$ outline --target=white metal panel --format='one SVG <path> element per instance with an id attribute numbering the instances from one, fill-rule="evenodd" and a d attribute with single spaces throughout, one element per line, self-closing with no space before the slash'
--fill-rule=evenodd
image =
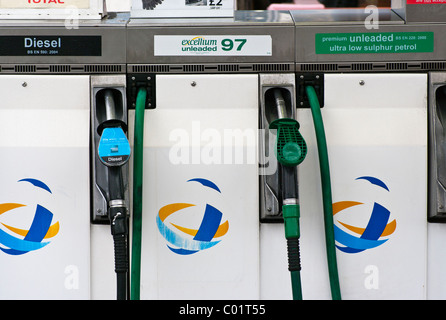
<path id="1" fill-rule="evenodd" d="M 141 293 L 141 299 L 255 299 L 259 297 L 258 165 L 257 161 L 258 75 L 157 75 L 157 105 L 155 110 L 145 110 L 143 226 Z M 222 213 L 220 225 L 228 221 L 229 227 L 226 234 L 221 237 L 215 236 L 212 241 L 221 240 L 215 246 L 185 256 L 169 250 L 168 246 L 178 249 L 163 237 L 156 221 L 160 208 L 173 203 L 188 203 L 196 205 L 178 211 L 165 220 L 167 227 L 184 239 L 191 241 L 192 237 L 176 229 L 171 223 L 191 229 L 199 229 L 207 203 Z M 220 191 L 189 179 L 202 178 L 215 184 Z M 133 123 L 134 112 L 130 112 L 129 123 Z M 245 155 L 239 159 L 240 151 Z M 133 128 L 129 130 L 132 138 Z"/>
<path id="2" fill-rule="evenodd" d="M 442 223 L 428 223 L 428 247 L 427 252 L 428 256 L 427 271 L 427 299 L 446 299 L 446 287 L 443 285 L 446 281 L 446 276 L 444 270 L 446 266 L 446 250 L 443 242 L 446 240 L 446 225 Z"/>
<path id="3" fill-rule="evenodd" d="M 427 76 L 423 74 L 325 74 L 325 105 L 322 111 L 328 144 L 332 184 L 333 202 L 354 201 L 363 203 L 343 210 L 334 216 L 335 225 L 354 237 L 361 237 L 361 231 L 357 235 L 343 226 L 340 222 L 365 229 L 369 223 L 374 204 L 378 203 L 391 212 L 387 222 L 396 221 L 396 228 L 392 234 L 377 238 L 386 242 L 376 247 L 356 253 L 347 253 L 337 249 L 338 264 L 342 294 L 345 299 L 416 299 L 425 298 L 426 275 L 427 224 L 426 220 L 427 194 L 426 178 L 427 170 Z M 330 298 L 325 252 L 319 168 L 313 124 L 309 110 L 299 110 L 298 115 L 302 133 L 308 144 L 309 151 L 306 159 L 299 167 L 301 207 L 303 292 L 305 298 Z M 367 180 L 361 177 L 372 177 L 384 182 L 388 190 Z M 336 242 L 342 248 L 342 243 Z"/>
<path id="4" fill-rule="evenodd" d="M 24 230 L 30 230 L 39 205 L 44 207 L 52 213 L 51 225 L 58 223 L 59 228 L 55 236 L 40 240 L 32 239 L 36 243 L 49 242 L 45 247 L 20 254 L 12 254 L 9 250 L 13 248 L 5 244 L 4 239 L 0 240 L 0 247 L 8 252 L 0 251 L 1 282 L 4 289 L 0 293 L 1 299 L 87 299 L 90 295 L 89 278 L 90 260 L 89 149 L 89 76 L 55 76 L 13 75 L 0 77 L 0 116 L 5 124 L 0 127 L 0 204 L 9 203 L 19 203 L 27 206 L 12 209 L 0 214 L 1 230 L 23 244 L 24 236 L 18 231 L 7 228 L 5 225 Z M 37 180 L 19 180 L 32 178 Z"/>
<path id="5" fill-rule="evenodd" d="M 107 11 L 112 12 L 129 12 L 130 10 L 130 0 L 107 0 L 106 3 Z"/>

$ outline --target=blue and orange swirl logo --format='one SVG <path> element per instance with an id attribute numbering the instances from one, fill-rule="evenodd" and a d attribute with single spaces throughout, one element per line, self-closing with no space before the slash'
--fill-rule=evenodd
<path id="1" fill-rule="evenodd" d="M 229 224 L 227 220 L 221 224 L 223 213 L 210 204 L 206 204 L 206 206 L 201 223 L 198 229 L 187 228 L 170 222 L 171 228 L 167 225 L 165 220 L 174 213 L 181 214 L 183 209 L 195 206 L 195 204 L 185 203 L 172 203 L 161 208 L 156 218 L 156 221 L 159 231 L 168 243 L 167 247 L 173 252 L 182 255 L 188 255 L 196 253 L 202 250 L 209 249 L 217 244 L 222 240 L 214 240 L 223 236 L 227 233 L 229 228 Z M 220 193 L 220 189 L 210 180 L 199 178 L 194 178 L 186 182 L 197 182 Z"/>
<path id="2" fill-rule="evenodd" d="M 388 240 L 383 238 L 391 235 L 396 229 L 396 220 L 389 221 L 390 215 L 390 211 L 379 203 L 374 202 L 373 208 L 370 217 L 366 226 L 362 227 L 354 226 L 338 221 L 347 231 L 342 230 L 341 228 L 335 225 L 334 227 L 335 237 L 335 241 L 340 244 L 335 246 L 340 250 L 347 253 L 358 253 L 368 249 L 374 248 L 380 246 Z M 363 205 L 364 203 L 353 201 L 341 201 L 333 204 L 333 213 L 334 217 L 338 213 L 346 209 L 356 206 Z M 390 190 L 384 182 L 374 177 L 365 176 L 355 179 L 369 181 L 371 184 L 390 192 Z"/>
<path id="3" fill-rule="evenodd" d="M 29 229 L 22 229 L 2 223 L 0 224 L 6 229 L 4 230 L 0 228 L 0 250 L 10 255 L 20 255 L 43 248 L 51 242 L 49 241 L 45 241 L 57 235 L 59 231 L 59 222 L 51 223 L 53 219 L 53 215 L 48 209 L 38 204 L 37 205 L 33 219 Z M 15 209 L 27 206 L 19 203 L 2 203 L 0 206 L 0 215 Z M 49 187 L 41 181 L 36 179 L 22 179 L 17 182 L 28 182 L 37 188 L 42 189 L 50 193 L 52 193 Z"/>

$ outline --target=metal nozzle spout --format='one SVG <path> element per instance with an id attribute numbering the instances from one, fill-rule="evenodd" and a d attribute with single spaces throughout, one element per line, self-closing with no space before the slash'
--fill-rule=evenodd
<path id="1" fill-rule="evenodd" d="M 284 99 L 282 95 L 281 89 L 277 88 L 275 89 L 274 90 L 274 96 L 277 108 L 278 116 L 279 119 L 286 118 L 287 115 L 286 110 L 286 104 Z"/>
<path id="2" fill-rule="evenodd" d="M 104 93 L 105 107 L 106 120 L 112 120 L 117 119 L 117 112 L 114 98 L 112 90 L 107 89 Z"/>

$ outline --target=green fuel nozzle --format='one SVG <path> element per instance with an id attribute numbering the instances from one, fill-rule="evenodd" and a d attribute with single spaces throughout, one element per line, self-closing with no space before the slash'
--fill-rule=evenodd
<path id="1" fill-rule="evenodd" d="M 307 148 L 305 141 L 299 131 L 300 125 L 295 119 L 287 118 L 285 101 L 282 95 L 281 89 L 277 88 L 274 91 L 274 96 L 277 108 L 278 118 L 271 123 L 269 129 L 277 129 L 276 150 L 276 156 L 279 163 L 284 166 L 297 166 L 306 158 Z"/>
<path id="2" fill-rule="evenodd" d="M 279 163 L 284 166 L 291 166 L 293 167 L 299 165 L 305 158 L 307 151 L 307 147 L 305 142 L 298 129 L 300 126 L 296 120 L 289 118 L 280 118 L 273 121 L 270 126 L 270 129 L 277 129 L 276 150 L 276 156 Z"/>
<path id="3" fill-rule="evenodd" d="M 305 159 L 307 152 L 307 148 L 306 143 L 299 131 L 300 124 L 294 119 L 287 117 L 286 104 L 280 88 L 274 88 L 274 96 L 278 118 L 271 123 L 269 128 L 272 130 L 277 130 L 277 134 L 275 152 L 281 173 L 280 177 L 281 181 L 282 201 L 282 213 L 284 221 L 285 235 L 287 241 L 288 257 L 288 269 L 291 273 L 293 296 L 294 300 L 301 300 L 302 296 L 300 280 L 300 272 L 301 268 L 300 261 L 300 251 L 299 247 L 300 229 L 299 221 L 300 215 L 300 209 L 298 201 L 297 174 L 297 166 Z"/>

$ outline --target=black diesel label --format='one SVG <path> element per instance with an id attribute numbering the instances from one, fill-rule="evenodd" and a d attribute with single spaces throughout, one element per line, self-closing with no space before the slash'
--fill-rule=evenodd
<path id="1" fill-rule="evenodd" d="M 102 56 L 102 36 L 0 36 L 0 56 L 85 56 Z"/>

